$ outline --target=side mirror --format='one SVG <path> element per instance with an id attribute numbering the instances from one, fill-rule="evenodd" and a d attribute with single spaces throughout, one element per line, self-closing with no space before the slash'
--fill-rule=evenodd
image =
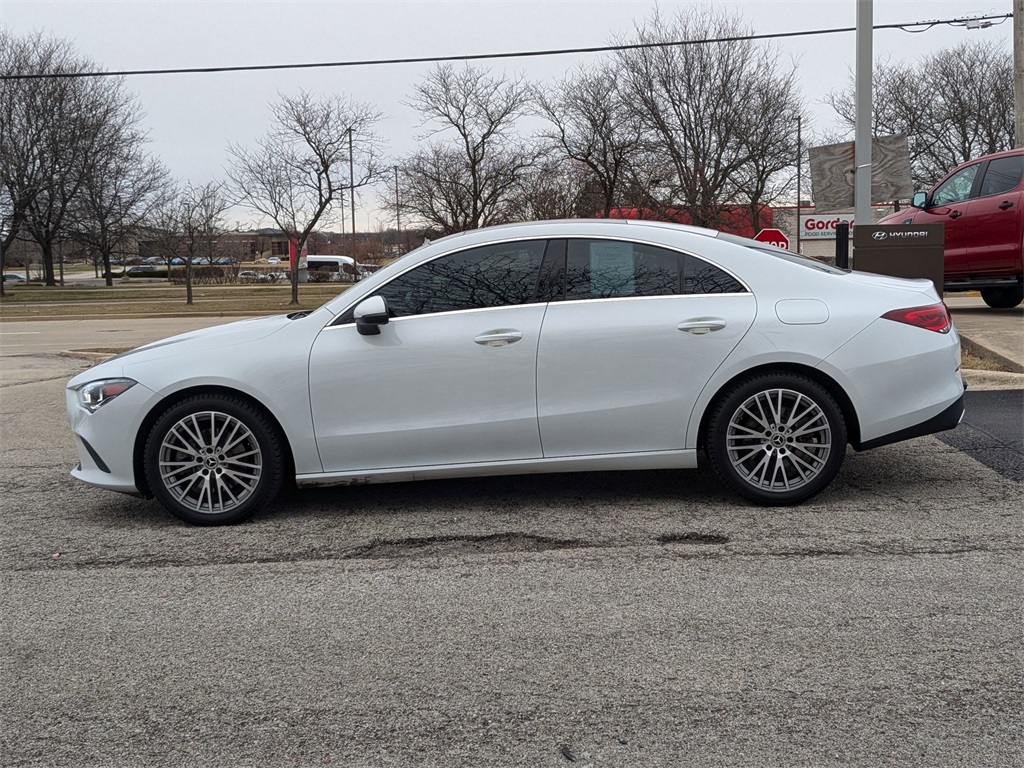
<path id="1" fill-rule="evenodd" d="M 923 209 L 927 206 L 927 193 L 922 191 L 918 191 L 914 193 L 911 205 L 916 208 Z"/>
<path id="2" fill-rule="evenodd" d="M 354 310 L 354 318 L 358 332 L 362 335 L 375 335 L 380 334 L 380 326 L 387 324 L 389 320 L 389 314 L 385 299 L 378 295 L 369 297 L 358 304 Z"/>

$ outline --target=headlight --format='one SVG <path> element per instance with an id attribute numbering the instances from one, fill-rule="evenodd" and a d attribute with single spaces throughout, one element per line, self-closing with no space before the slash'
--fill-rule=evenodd
<path id="1" fill-rule="evenodd" d="M 77 391 L 79 404 L 88 411 L 93 412 L 133 386 L 138 382 L 127 378 L 116 378 L 91 382 L 81 386 Z"/>

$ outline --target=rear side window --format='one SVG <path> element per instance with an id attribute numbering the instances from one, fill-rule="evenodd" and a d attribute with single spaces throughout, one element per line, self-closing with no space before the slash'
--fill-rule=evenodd
<path id="1" fill-rule="evenodd" d="M 980 196 L 994 195 L 1014 189 L 1020 184 L 1022 172 L 1024 168 L 1024 155 L 1017 155 L 1008 157 L 998 158 L 990 161 L 982 181 Z"/>
<path id="2" fill-rule="evenodd" d="M 536 240 L 481 247 L 446 255 L 417 267 L 386 284 L 376 294 L 385 298 L 392 317 L 398 317 L 529 303 L 533 301 L 542 262 L 546 241 Z"/>
<path id="3" fill-rule="evenodd" d="M 565 276 L 565 298 L 570 300 L 625 297 L 645 297 L 671 295 L 745 292 L 745 288 L 725 271 L 694 256 L 644 244 L 609 240 L 575 240 L 568 240 Z"/>
<path id="4" fill-rule="evenodd" d="M 687 294 L 704 294 L 737 293 L 746 292 L 745 287 L 725 271 L 698 258 L 687 254 L 685 260 L 683 283 L 683 292 Z"/>

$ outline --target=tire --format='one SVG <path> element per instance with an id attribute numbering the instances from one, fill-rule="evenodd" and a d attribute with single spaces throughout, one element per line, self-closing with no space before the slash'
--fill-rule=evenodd
<path id="1" fill-rule="evenodd" d="M 1024 286 L 1020 285 L 1013 287 L 981 289 L 982 298 L 989 307 L 999 309 L 1009 309 L 1018 306 L 1024 299 Z"/>
<path id="2" fill-rule="evenodd" d="M 717 402 L 709 422 L 706 447 L 709 462 L 720 479 L 742 497 L 765 506 L 794 505 L 809 499 L 827 487 L 837 474 L 845 457 L 847 432 L 841 409 L 827 390 L 813 380 L 797 374 L 779 372 L 762 374 L 737 384 Z"/>
<path id="3" fill-rule="evenodd" d="M 284 458 L 277 429 L 263 413 L 239 397 L 215 394 L 189 397 L 169 407 L 152 426 L 144 451 L 144 466 L 148 484 L 156 499 L 176 517 L 195 525 L 219 525 L 239 522 L 273 501 L 282 485 Z"/>

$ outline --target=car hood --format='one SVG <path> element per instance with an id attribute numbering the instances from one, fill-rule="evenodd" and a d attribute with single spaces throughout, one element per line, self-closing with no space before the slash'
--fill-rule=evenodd
<path id="1" fill-rule="evenodd" d="M 121 376 L 125 365 L 134 365 L 170 355 L 183 354 L 200 347 L 206 354 L 215 349 L 258 341 L 267 337 L 294 322 L 286 314 L 267 317 L 253 318 L 210 327 L 170 337 L 138 347 L 110 358 L 78 375 L 69 381 L 69 387 L 95 380 L 102 375 Z"/>

